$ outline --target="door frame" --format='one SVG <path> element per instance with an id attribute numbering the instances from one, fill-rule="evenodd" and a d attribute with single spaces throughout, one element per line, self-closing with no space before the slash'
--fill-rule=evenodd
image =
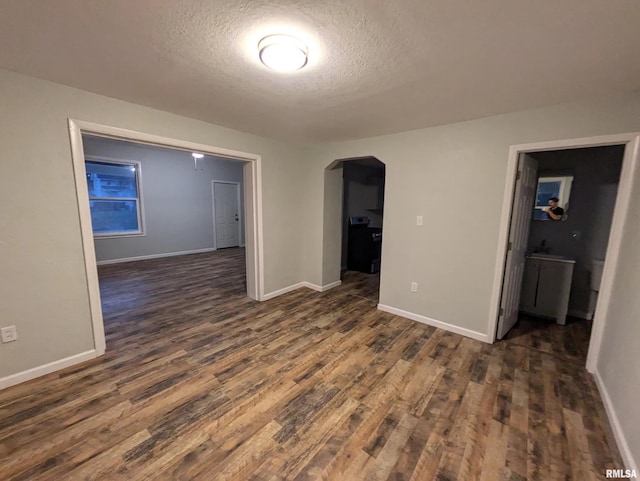
<path id="1" fill-rule="evenodd" d="M 211 180 L 212 201 L 213 233 L 214 249 L 217 249 L 216 224 L 215 203 L 215 183 L 224 184 L 231 184 L 236 186 L 237 199 L 238 207 L 238 229 L 239 247 L 244 247 L 244 240 L 242 234 L 242 227 L 243 217 L 242 212 L 241 205 L 240 182 L 217 180 Z"/>
<path id="2" fill-rule="evenodd" d="M 501 296 L 504 279 L 504 272 L 507 253 L 508 236 L 511 222 L 513 200 L 519 155 L 525 153 L 616 145 L 625 145 L 622 167 L 605 260 L 599 298 L 594 315 L 586 366 L 588 371 L 593 373 L 596 367 L 608 312 L 624 226 L 627 220 L 629 204 L 640 153 L 640 133 L 619 134 L 512 145 L 509 150 L 504 197 L 498 240 L 498 246 L 488 325 L 488 340 L 495 343 L 496 337 Z"/>
<path id="3" fill-rule="evenodd" d="M 87 187 L 82 134 L 86 134 L 153 145 L 171 149 L 202 153 L 225 158 L 230 160 L 244 162 L 243 171 L 245 199 L 244 205 L 247 222 L 245 226 L 247 248 L 245 252 L 246 259 L 247 293 L 248 297 L 260 301 L 264 300 L 263 214 L 262 207 L 262 160 L 260 155 L 227 149 L 215 146 L 177 139 L 73 119 L 68 119 L 76 196 L 81 233 L 91 319 L 96 356 L 104 355 L 106 348 L 106 344 L 100 296 L 98 274 Z"/>

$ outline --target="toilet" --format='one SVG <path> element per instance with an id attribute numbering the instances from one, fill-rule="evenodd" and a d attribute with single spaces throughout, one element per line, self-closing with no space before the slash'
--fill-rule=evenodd
<path id="1" fill-rule="evenodd" d="M 604 260 L 597 260 L 595 259 L 591 261 L 590 295 L 589 312 L 589 317 L 592 318 L 596 307 L 598 294 L 600 290 L 601 283 L 604 264 Z"/>

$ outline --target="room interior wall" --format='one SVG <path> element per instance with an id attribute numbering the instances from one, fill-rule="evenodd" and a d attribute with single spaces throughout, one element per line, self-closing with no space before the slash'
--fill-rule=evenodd
<path id="1" fill-rule="evenodd" d="M 625 225 L 616 273 L 598 362 L 596 374 L 605 398 L 605 405 L 609 405 L 614 417 L 612 424 L 615 433 L 623 435 L 618 437 L 618 443 L 628 469 L 640 469 L 640 432 L 637 428 L 640 424 L 640 411 L 638 407 L 640 400 L 640 384 L 637 379 L 640 368 L 640 357 L 637 352 L 640 341 L 640 297 L 637 292 L 640 281 L 640 241 L 640 169 L 635 172 L 635 181 L 629 204 L 629 222 Z"/>
<path id="2" fill-rule="evenodd" d="M 236 182 L 240 183 L 240 213 L 244 208 L 243 162 L 208 156 L 198 160 L 197 169 L 190 152 L 181 151 L 93 136 L 83 135 L 84 154 L 122 160 L 141 161 L 143 202 L 145 218 L 145 236 L 94 238 L 97 261 L 105 261 L 214 248 L 212 188 L 211 181 L 215 180 Z M 240 219 L 241 236 L 240 243 L 244 245 L 244 214 Z"/>
<path id="3" fill-rule="evenodd" d="M 301 228 L 290 220 L 301 218 L 306 208 L 300 200 L 305 198 L 304 186 L 306 149 L 72 88 L 7 71 L 0 70 L 0 165 L 0 225 L 2 253 L 0 258 L 0 317 L 2 326 L 16 325 L 19 341 L 0 345 L 0 379 L 93 350 L 93 340 L 68 127 L 69 118 L 262 155 L 262 201 L 264 232 L 264 280 L 266 293 L 303 281 Z"/>
<path id="4" fill-rule="evenodd" d="M 327 180 L 324 184 L 325 189 L 323 195 L 325 202 L 321 220 L 325 223 L 336 218 L 340 221 L 329 224 L 332 228 L 326 229 L 322 232 L 324 239 L 322 245 L 327 252 L 338 252 L 341 250 L 343 207 L 344 203 L 343 194 L 343 171 L 344 165 L 339 165 L 332 169 L 328 169 L 323 173 Z M 326 286 L 339 281 L 340 279 L 340 264 L 328 264 L 322 267 L 324 275 L 317 285 Z M 322 259 L 328 259 L 331 257 L 323 253 Z"/>
<path id="5" fill-rule="evenodd" d="M 538 161 L 539 176 L 572 175 L 574 179 L 565 221 L 546 221 L 532 220 L 530 227 L 528 245 L 529 253 L 541 246 L 543 239 L 551 254 L 566 256 L 575 260 L 569 305 L 570 312 L 591 317 L 591 259 L 603 260 L 605 256 L 614 208 L 615 194 L 620 175 L 624 150 L 624 146 L 609 146 L 584 149 L 575 149 L 560 151 L 539 152 L 531 155 Z M 613 186 L 613 196 L 609 195 Z"/>

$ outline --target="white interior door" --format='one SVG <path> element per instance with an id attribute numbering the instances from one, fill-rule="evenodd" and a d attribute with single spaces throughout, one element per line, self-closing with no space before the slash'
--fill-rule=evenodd
<path id="1" fill-rule="evenodd" d="M 226 183 L 213 181 L 213 200 L 214 218 L 215 241 L 216 249 L 239 246 L 240 244 L 240 238 L 239 185 L 234 183 Z"/>
<path id="2" fill-rule="evenodd" d="M 497 338 L 502 339 L 518 320 L 518 316 L 523 274 L 525 263 L 525 253 L 527 246 L 529 230 L 537 187 L 537 161 L 528 154 L 521 154 L 519 161 L 513 204 L 509 235 L 509 244 L 506 261 L 500 308 L 500 312 L 497 333 Z"/>

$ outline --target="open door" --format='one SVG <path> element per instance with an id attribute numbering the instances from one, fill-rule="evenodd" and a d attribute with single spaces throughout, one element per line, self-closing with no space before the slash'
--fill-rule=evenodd
<path id="1" fill-rule="evenodd" d="M 525 253 L 527 246 L 529 230 L 537 187 L 537 161 L 528 154 L 521 154 L 519 160 L 515 186 L 511 221 L 509 232 L 509 240 L 502 291 L 497 334 L 497 339 L 502 339 L 518 320 L 520 297 L 525 260 Z"/>

